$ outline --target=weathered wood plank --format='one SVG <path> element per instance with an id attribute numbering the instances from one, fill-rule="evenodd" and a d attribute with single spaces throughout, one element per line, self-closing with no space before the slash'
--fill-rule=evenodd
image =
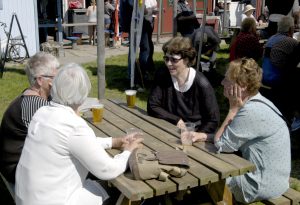
<path id="1" fill-rule="evenodd" d="M 268 205 L 291 205 L 291 201 L 288 199 L 282 196 L 280 197 L 275 199 L 271 199 L 262 201 L 264 203 Z"/>
<path id="2" fill-rule="evenodd" d="M 104 102 L 106 109 L 114 113 L 119 117 L 136 126 L 143 129 L 144 132 L 150 134 L 161 141 L 156 144 L 156 146 L 160 146 L 162 144 L 167 144 L 175 148 L 182 147 L 178 142 L 179 134 L 172 135 L 168 133 L 161 129 L 157 129 L 156 126 L 148 122 L 146 122 L 139 117 L 129 112 L 125 109 L 121 109 L 118 105 L 106 100 Z M 229 176 L 234 176 L 239 174 L 239 171 L 234 167 L 228 163 L 224 162 L 225 161 L 219 159 L 214 156 L 195 147 L 191 146 L 187 150 L 187 154 L 195 160 L 199 162 L 213 170 L 218 172 L 221 178 L 225 178 Z M 172 129 L 177 129 L 174 125 Z"/>
<path id="3" fill-rule="evenodd" d="M 122 130 L 124 130 L 129 127 L 133 125 L 124 120 L 120 120 L 120 118 L 116 115 L 114 113 L 110 113 L 110 111 L 106 110 L 107 116 L 106 114 L 105 120 L 108 122 L 116 122 L 118 123 L 114 124 L 115 126 Z M 163 195 L 166 191 L 164 190 L 170 189 L 170 186 L 173 185 L 172 189 L 176 189 L 181 183 L 181 187 L 185 186 L 186 180 L 182 178 L 178 178 L 175 183 L 179 183 L 179 185 L 174 183 L 170 181 L 170 182 L 163 183 L 158 186 L 154 187 L 154 184 L 152 184 L 153 188 L 154 188 L 156 193 L 163 193 Z M 153 150 L 157 149 L 158 146 L 162 148 L 163 149 L 174 149 L 165 144 L 163 144 L 163 148 L 160 144 L 161 144 L 160 141 L 159 141 L 147 134 L 146 135 L 145 133 L 144 138 L 145 149 L 150 148 Z M 114 134 L 114 133 L 111 128 L 104 124 L 103 125 L 105 126 L 99 125 L 98 127 L 105 133 L 110 134 L 108 135 Z M 196 180 L 194 176 L 190 175 L 190 178 L 193 178 L 193 181 L 196 181 L 196 183 L 190 184 L 187 186 L 192 186 L 194 187 L 199 185 L 198 180 Z M 193 165 L 196 166 L 196 165 L 197 164 Z M 217 176 L 216 179 L 217 181 Z"/>
<path id="4" fill-rule="evenodd" d="M 198 163 L 194 160 L 190 159 L 190 163 L 191 167 L 189 171 L 192 175 L 197 177 L 200 181 L 199 183 L 202 185 L 206 184 L 210 182 L 214 182 L 218 180 L 218 174 L 217 174 L 203 165 L 202 165 Z M 143 142 L 145 145 L 153 150 L 158 150 L 163 149 L 161 150 L 168 149 L 174 149 L 174 145 L 173 147 L 168 146 L 166 143 L 162 143 L 161 141 L 156 138 L 154 138 L 148 133 L 144 133 L 144 142 Z M 111 111 L 106 110 L 107 115 L 106 120 L 111 122 L 115 122 L 115 121 L 120 118 L 114 113 L 109 112 Z M 119 120 L 117 125 L 119 129 L 125 129 L 131 126 L 135 126 L 130 123 L 124 120 L 123 122 Z M 103 129 L 103 127 L 100 128 Z"/>
<path id="5" fill-rule="evenodd" d="M 105 111 L 104 119 L 102 122 L 97 125 L 97 127 L 101 129 L 102 132 L 107 134 L 108 136 L 121 135 L 119 134 L 124 135 L 124 132 L 116 126 L 110 122 L 113 122 L 117 124 L 117 125 L 123 127 L 123 129 L 129 128 L 131 126 L 127 122 L 119 118 L 108 110 Z M 153 188 L 154 191 L 153 191 L 155 195 L 162 195 L 166 193 L 167 192 L 172 192 L 176 191 L 177 186 L 178 185 L 171 181 L 163 182 L 161 182 L 157 181 L 156 183 L 152 182 L 155 180 L 151 180 L 147 181 L 144 181 Z M 126 175 L 125 173 L 125 177 L 132 178 L 132 175 Z M 136 191 L 140 191 L 137 186 L 135 190 Z M 123 193 L 127 196 L 130 193 Z M 112 149 L 107 152 L 112 152 Z M 133 200 L 132 198 L 128 197 L 129 199 Z M 147 147 L 144 148 L 147 149 Z M 116 154 L 118 153 L 113 153 Z M 131 194 L 132 197 L 132 192 Z"/>
<path id="6" fill-rule="evenodd" d="M 256 169 L 255 165 L 247 160 L 244 159 L 234 154 L 226 153 L 215 154 L 217 150 L 216 150 L 215 146 L 211 143 L 207 142 L 204 142 L 200 143 L 194 143 L 194 145 L 202 150 L 207 152 L 224 161 L 225 161 L 239 169 L 239 174 L 243 174 L 249 172 L 255 171 Z M 177 131 L 172 124 L 164 120 L 159 119 L 148 116 L 146 111 L 143 110 L 139 108 L 133 109 L 128 108 L 125 103 L 120 102 L 115 100 L 110 101 L 122 107 L 128 111 L 142 118 L 146 121 L 151 123 L 154 124 L 167 132 L 171 134 L 177 134 Z"/>
<path id="7" fill-rule="evenodd" d="M 293 189 L 289 188 L 283 195 L 284 196 L 289 199 L 290 199 L 292 203 L 290 204 L 293 205 L 299 205 L 300 203 L 300 192 L 297 191 Z"/>
<path id="8" fill-rule="evenodd" d="M 157 196 L 166 195 L 164 194 L 176 192 L 177 190 L 176 186 L 174 186 L 174 182 L 173 182 L 169 180 L 165 182 L 154 179 L 153 180 L 149 180 L 145 181 L 150 187 L 154 188 L 155 192 L 154 195 Z M 155 187 L 161 187 L 161 189 L 155 189 Z"/>
<path id="9" fill-rule="evenodd" d="M 82 26 L 86 26 L 97 25 L 97 23 L 89 22 L 91 23 L 87 22 L 83 23 L 85 22 L 81 23 L 66 23 L 62 24 L 63 27 L 67 27 Z"/>
<path id="10" fill-rule="evenodd" d="M 110 182 L 116 187 L 131 201 L 139 201 L 144 199 L 151 198 L 154 196 L 154 190 L 145 183 L 142 181 L 133 180 L 128 173 L 123 174 Z M 89 125 L 94 131 L 96 135 L 96 136 L 107 137 L 112 136 L 109 134 L 113 133 L 116 135 L 120 136 L 124 134 L 125 133 L 103 120 L 100 125 L 106 128 L 102 130 L 111 130 L 111 133 L 106 133 L 109 135 L 107 135 L 97 128 L 88 120 L 87 120 Z M 119 153 L 120 153 L 120 151 L 115 149 L 111 149 L 106 151 L 112 156 L 114 156 Z"/>
<path id="11" fill-rule="evenodd" d="M 248 172 L 252 172 L 256 170 L 256 166 L 254 164 L 247 160 L 234 154 L 230 153 L 223 153 L 217 154 L 216 151 L 217 151 L 215 146 L 212 143 L 208 142 L 198 142 L 194 144 L 194 145 L 202 150 L 203 150 L 211 154 L 220 159 L 229 163 L 239 169 L 240 175 L 244 174 Z"/>
<path id="12" fill-rule="evenodd" d="M 126 197 L 132 201 L 138 201 L 149 198 L 152 198 L 154 195 L 153 189 L 147 185 L 147 184 L 142 181 L 134 180 L 127 177 L 123 175 L 120 175 L 120 176 L 113 180 L 111 180 L 111 181 L 114 186 L 118 187 L 119 191 L 121 191 Z"/>

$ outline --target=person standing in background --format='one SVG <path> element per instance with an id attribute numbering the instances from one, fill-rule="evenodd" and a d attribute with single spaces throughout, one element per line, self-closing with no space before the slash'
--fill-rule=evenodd
<path id="1" fill-rule="evenodd" d="M 113 22 L 112 20 L 115 9 L 115 7 L 111 4 L 109 0 L 104 0 L 104 15 L 105 29 L 113 30 Z"/>
<path id="2" fill-rule="evenodd" d="M 255 8 L 250 4 L 249 4 L 245 6 L 242 16 L 242 21 L 246 18 L 253 18 L 255 21 L 257 26 L 258 24 L 258 23 L 256 19 L 253 14 L 255 10 Z"/>
<path id="3" fill-rule="evenodd" d="M 152 35 L 154 28 L 154 24 L 156 15 L 158 12 L 157 1 L 155 0 L 145 0 L 145 7 L 143 24 L 141 36 L 140 47 L 139 61 L 143 80 L 148 80 L 147 72 L 148 72 L 154 69 L 153 55 L 154 51 L 154 45 L 152 39 Z"/>
<path id="4" fill-rule="evenodd" d="M 268 34 L 268 38 L 269 37 L 277 33 L 277 24 L 283 16 L 289 16 L 293 18 L 294 18 L 295 28 L 297 28 L 299 24 L 299 4 L 298 0 L 286 0 L 283 4 L 282 1 L 266 1 L 266 4 L 268 8 L 269 12 L 269 21 L 267 30 Z"/>
<path id="5" fill-rule="evenodd" d="M 196 28 L 197 30 L 200 26 L 200 25 L 194 13 L 186 0 L 178 0 L 177 5 L 177 10 L 176 23 L 177 21 L 176 27 L 176 31 L 180 33 L 182 37 L 191 37 L 195 30 Z"/>
<path id="6" fill-rule="evenodd" d="M 88 22 L 91 23 L 96 23 L 97 21 L 97 13 L 96 0 L 92 0 L 91 3 L 91 4 L 87 9 L 86 16 L 88 16 Z M 95 43 L 95 37 L 96 25 L 92 25 L 88 27 L 89 39 L 89 44 L 91 44 L 92 43 L 92 39 L 93 39 L 93 46 Z"/>

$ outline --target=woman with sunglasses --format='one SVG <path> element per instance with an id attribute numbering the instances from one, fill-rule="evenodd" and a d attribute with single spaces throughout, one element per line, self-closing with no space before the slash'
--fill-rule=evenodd
<path id="1" fill-rule="evenodd" d="M 219 109 L 213 88 L 205 76 L 191 67 L 196 62 L 196 52 L 191 43 L 190 38 L 180 37 L 173 38 L 163 45 L 164 59 L 166 67 L 159 69 L 156 74 L 153 87 L 150 92 L 148 100 L 147 110 L 149 115 L 166 120 L 175 125 L 179 128 L 183 128 L 185 122 L 193 122 L 196 126 L 195 132 L 193 132 L 193 141 L 204 141 L 208 139 L 208 134 L 216 131 L 219 121 Z"/>

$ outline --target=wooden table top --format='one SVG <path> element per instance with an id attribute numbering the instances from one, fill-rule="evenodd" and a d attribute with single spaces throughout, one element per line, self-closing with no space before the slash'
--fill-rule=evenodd
<path id="1" fill-rule="evenodd" d="M 133 180 L 129 170 L 124 174 L 111 181 L 113 185 L 119 189 L 125 197 L 132 201 L 138 201 L 152 197 L 185 190 L 199 186 L 205 185 L 223 180 L 231 176 L 235 176 L 254 171 L 255 165 L 244 159 L 234 154 L 217 154 L 216 149 L 212 143 L 204 142 L 197 142 L 192 146 L 188 146 L 185 150 L 189 157 L 190 167 L 187 174 L 181 178 L 172 177 L 166 183 L 155 179 L 143 181 Z M 154 150 L 183 148 L 179 142 L 180 138 L 177 127 L 163 120 L 148 116 L 144 110 L 137 108 L 130 108 L 124 103 L 112 100 L 102 100 L 105 108 L 104 113 L 104 120 L 100 123 L 92 123 L 91 112 L 86 112 L 84 117 L 92 128 L 97 136 L 106 137 L 104 136 L 116 137 L 125 135 L 125 130 L 131 127 L 135 127 L 141 129 L 144 133 L 144 148 Z M 109 154 L 114 155 L 119 154 L 118 150 L 112 149 L 107 150 Z"/>

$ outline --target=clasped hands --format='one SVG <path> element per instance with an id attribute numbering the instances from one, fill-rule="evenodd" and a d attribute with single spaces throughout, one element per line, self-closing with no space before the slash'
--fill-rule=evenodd
<path id="1" fill-rule="evenodd" d="M 208 136 L 207 134 L 203 132 L 199 132 L 191 131 L 192 139 L 193 142 L 202 141 L 207 141 Z M 180 119 L 177 124 L 176 126 L 180 129 L 185 129 L 185 124 L 183 120 L 181 119 Z"/>
<path id="2" fill-rule="evenodd" d="M 124 150 L 127 150 L 131 152 L 135 149 L 140 148 L 144 145 L 142 143 L 144 139 L 143 138 L 139 133 L 135 133 L 137 134 L 130 134 L 122 137 L 114 138 L 113 137 L 113 142 L 112 147 L 115 148 L 120 148 Z"/>

